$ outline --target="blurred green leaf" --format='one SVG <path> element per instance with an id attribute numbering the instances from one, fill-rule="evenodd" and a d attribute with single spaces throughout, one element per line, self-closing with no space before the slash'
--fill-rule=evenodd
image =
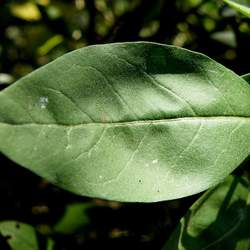
<path id="1" fill-rule="evenodd" d="M 30 2 L 26 2 L 22 3 L 14 3 L 10 4 L 10 9 L 13 16 L 14 14 L 14 16 L 31 22 L 40 20 L 41 18 L 42 17 L 38 7 L 34 3 Z"/>
<path id="2" fill-rule="evenodd" d="M 72 234 L 78 231 L 83 228 L 90 223 L 90 221 L 87 212 L 94 205 L 91 203 L 75 203 L 67 206 L 64 214 L 60 220 L 57 223 L 54 228 L 54 231 L 58 233 L 65 234 Z"/>
<path id="3" fill-rule="evenodd" d="M 46 9 L 47 14 L 49 17 L 49 18 L 53 20 L 58 18 L 61 17 L 62 13 L 59 7 L 55 5 L 49 5 Z"/>
<path id="4" fill-rule="evenodd" d="M 0 234 L 4 237 L 6 238 L 8 244 L 11 248 L 13 250 L 38 250 L 39 248 L 35 229 L 31 226 L 27 224 L 18 222 L 16 221 L 2 221 L 4 222 L 0 222 Z"/>
<path id="5" fill-rule="evenodd" d="M 46 250 L 54 250 L 55 243 L 54 240 L 53 240 L 50 238 L 48 238 L 46 244 Z"/>
<path id="6" fill-rule="evenodd" d="M 63 42 L 63 36 L 61 35 L 56 35 L 52 37 L 48 40 L 41 46 L 38 49 L 38 54 L 42 56 L 47 54 L 54 48 L 58 45 Z"/>
<path id="7" fill-rule="evenodd" d="M 50 0 L 36 0 L 36 3 L 43 6 L 46 6 L 50 4 Z"/>
<path id="8" fill-rule="evenodd" d="M 223 1 L 227 3 L 228 5 L 229 3 L 229 6 L 233 8 L 242 14 L 250 18 L 250 0 L 225 0 Z"/>
<path id="9" fill-rule="evenodd" d="M 211 38 L 221 43 L 229 46 L 233 48 L 235 48 L 237 45 L 235 34 L 233 31 L 229 30 L 225 31 L 216 32 L 212 34 L 211 33 Z"/>
<path id="10" fill-rule="evenodd" d="M 140 37 L 144 38 L 149 37 L 155 34 L 159 28 L 160 26 L 160 25 L 159 21 L 155 20 L 153 21 L 152 21 L 146 26 L 141 29 L 139 34 L 140 36 Z"/>
<path id="11" fill-rule="evenodd" d="M 211 17 L 215 19 L 219 17 L 219 10 L 217 1 L 204 1 L 204 4 L 202 4 L 199 10 L 199 14 L 200 13 L 207 16 Z"/>
<path id="12" fill-rule="evenodd" d="M 168 241 L 163 250 L 219 250 L 223 249 L 230 250 L 250 250 L 250 188 L 249 180 L 237 177 L 229 176 L 224 182 L 213 189 L 206 192 L 189 210 L 185 217 L 182 218 L 177 228 Z"/>

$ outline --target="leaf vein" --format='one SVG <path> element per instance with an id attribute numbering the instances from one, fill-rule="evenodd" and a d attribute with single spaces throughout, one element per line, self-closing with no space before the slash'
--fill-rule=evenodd
<path id="1" fill-rule="evenodd" d="M 176 93 L 171 89 L 168 87 L 167 87 L 161 83 L 152 75 L 148 73 L 140 67 L 136 65 L 133 64 L 126 59 L 118 56 L 112 53 L 108 52 L 107 53 L 116 58 L 123 61 L 131 66 L 137 70 L 138 70 L 145 76 L 151 80 L 150 82 L 162 89 L 163 89 L 169 93 L 177 99 L 183 103 L 184 102 L 188 107 L 193 115 L 197 115 L 196 111 L 194 109 L 190 103 L 185 99 L 181 96 Z"/>
<path id="2" fill-rule="evenodd" d="M 201 116 L 197 117 L 188 117 L 170 118 L 150 120 L 137 120 L 125 121 L 103 122 L 79 123 L 73 124 L 51 123 L 39 123 L 35 122 L 21 123 L 17 124 L 8 122 L 0 122 L 0 125 L 17 126 L 38 126 L 59 127 L 74 127 L 95 126 L 127 126 L 140 125 L 157 124 L 161 124 L 173 122 L 190 122 L 203 120 L 204 121 L 228 121 L 243 120 L 249 122 L 250 122 L 250 117 L 238 116 Z"/>
<path id="3" fill-rule="evenodd" d="M 126 170 L 133 160 L 136 154 L 139 152 L 140 148 L 143 144 L 147 136 L 149 129 L 150 125 L 148 125 L 146 130 L 145 130 L 144 134 L 137 145 L 135 149 L 131 155 L 125 166 L 123 167 L 115 177 L 104 182 L 101 184 L 103 185 L 113 182 L 117 180 L 119 180 L 119 179 L 124 171 Z"/>
<path id="4" fill-rule="evenodd" d="M 104 73 L 97 68 L 93 66 L 87 66 L 87 67 L 79 65 L 80 66 L 85 68 L 89 67 L 93 69 L 97 72 L 104 78 L 106 83 L 115 95 L 119 99 L 121 103 L 126 105 L 128 109 L 132 112 L 136 119 L 137 118 L 139 117 L 135 114 L 134 110 L 130 107 L 130 106 L 115 88 L 113 84 L 111 82 L 105 75 Z"/>
<path id="5" fill-rule="evenodd" d="M 49 87 L 39 87 L 43 89 L 47 89 L 49 90 L 57 93 L 67 98 L 83 115 L 88 117 L 90 120 L 94 122 L 94 119 L 85 111 L 81 108 L 79 106 L 74 100 L 74 99 L 66 94 L 61 90 L 57 90 L 53 88 Z"/>

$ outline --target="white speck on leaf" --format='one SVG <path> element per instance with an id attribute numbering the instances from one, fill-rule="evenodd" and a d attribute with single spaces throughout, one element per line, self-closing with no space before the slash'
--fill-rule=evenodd
<path id="1" fill-rule="evenodd" d="M 45 109 L 47 107 L 48 103 L 49 102 L 48 97 L 43 96 L 39 98 L 38 104 L 41 109 Z"/>
<path id="2" fill-rule="evenodd" d="M 214 70 L 209 70 L 208 68 L 208 72 L 212 73 L 213 74 L 217 74 L 218 72 Z"/>
<path id="3" fill-rule="evenodd" d="M 99 179 L 103 179 L 103 176 L 101 175 L 99 175 Z"/>
<path id="4" fill-rule="evenodd" d="M 157 164 L 158 163 L 158 159 L 156 159 L 152 161 L 153 164 Z"/>

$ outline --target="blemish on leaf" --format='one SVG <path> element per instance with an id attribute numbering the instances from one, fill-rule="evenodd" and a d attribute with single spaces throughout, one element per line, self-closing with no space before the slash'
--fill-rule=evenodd
<path id="1" fill-rule="evenodd" d="M 158 159 L 156 159 L 152 161 L 153 164 L 157 164 L 158 163 Z"/>
<path id="2" fill-rule="evenodd" d="M 41 109 L 45 109 L 47 106 L 49 102 L 48 97 L 43 96 L 39 98 L 38 104 Z"/>

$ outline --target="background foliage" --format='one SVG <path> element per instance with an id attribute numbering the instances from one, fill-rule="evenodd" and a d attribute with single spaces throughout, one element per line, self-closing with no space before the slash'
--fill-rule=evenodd
<path id="1" fill-rule="evenodd" d="M 1 88 L 69 51 L 92 44 L 113 42 L 145 40 L 177 45 L 204 53 L 240 74 L 249 73 L 250 20 L 237 13 L 221 1 L 205 0 L 179 0 L 175 1 L 159 0 L 83 0 L 67 1 L 45 0 L 23 1 L 8 1 L 0 0 L 0 84 Z M 150 204 L 124 204 L 80 197 L 58 189 L 36 176 L 14 164 L 1 155 L 0 195 L 1 193 L 0 220 L 16 220 L 33 225 L 36 231 L 41 249 L 48 249 L 53 243 L 56 249 L 96 249 L 100 246 L 109 249 L 160 249 L 190 205 L 200 196 L 198 195 L 175 201 Z M 249 175 L 246 170 L 249 160 L 235 172 Z M 0 249 L 8 249 L 5 243 L 8 238 L 1 237 L 0 244 Z"/>

